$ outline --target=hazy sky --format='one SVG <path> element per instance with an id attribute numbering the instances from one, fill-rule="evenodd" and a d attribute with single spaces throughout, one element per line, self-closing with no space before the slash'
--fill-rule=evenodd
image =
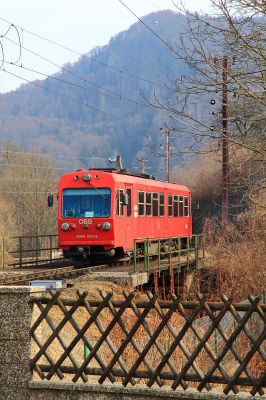
<path id="1" fill-rule="evenodd" d="M 57 47 L 31 35 L 24 30 L 28 30 L 64 45 L 80 53 L 86 53 L 95 47 L 107 44 L 110 38 L 121 31 L 126 29 L 138 20 L 117 0 L 22 0 L 10 0 L 2 2 L 0 17 L 24 29 L 17 32 L 13 27 L 2 40 L 4 58 L 7 62 L 14 63 L 19 59 L 18 65 L 21 61 L 18 46 L 11 41 L 18 43 L 18 36 L 23 43 L 23 46 L 37 53 L 59 65 L 75 61 L 79 58 L 78 54 Z M 122 0 L 126 5 L 140 17 L 149 13 L 165 9 L 177 10 L 173 4 L 172 0 Z M 59 68 L 40 59 L 24 49 L 22 54 L 22 65 L 49 74 L 55 73 Z M 0 70 L 0 93 L 16 89 L 23 81 Z M 6 70 L 29 80 L 41 79 L 40 75 L 27 72 L 21 68 L 7 63 L 3 66 Z M 188 0 L 187 4 L 191 10 L 196 10 L 206 12 L 211 12 L 209 0 Z M 8 23 L 0 20 L 0 34 L 4 35 L 9 27 Z"/>

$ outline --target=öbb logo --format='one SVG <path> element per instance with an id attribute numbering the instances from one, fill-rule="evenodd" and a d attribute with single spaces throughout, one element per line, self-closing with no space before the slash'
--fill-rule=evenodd
<path id="1" fill-rule="evenodd" d="M 90 219 L 79 219 L 79 224 L 85 224 L 89 225 L 92 224 L 92 220 Z"/>

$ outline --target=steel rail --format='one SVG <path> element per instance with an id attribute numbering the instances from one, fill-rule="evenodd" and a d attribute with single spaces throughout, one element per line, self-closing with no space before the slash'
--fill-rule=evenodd
<path id="1" fill-rule="evenodd" d="M 0 280 L 0 285 L 4 286 L 7 285 L 12 285 L 16 284 L 20 285 L 25 284 L 32 280 L 37 280 L 42 278 L 53 279 L 72 277 L 78 275 L 82 275 L 88 273 L 89 269 L 91 272 L 91 267 L 79 268 L 78 269 L 72 266 L 73 267 L 67 267 L 50 270 L 34 272 L 13 275 L 11 278 L 11 273 L 6 276 Z"/>
<path id="2" fill-rule="evenodd" d="M 32 280 L 36 280 L 44 278 L 49 279 L 55 279 L 73 277 L 81 275 L 89 274 L 95 272 L 103 270 L 107 270 L 110 268 L 110 264 L 104 264 L 92 266 L 91 265 L 87 266 L 83 264 L 78 263 L 78 265 L 73 265 L 71 266 L 45 270 L 33 272 L 22 272 L 24 268 L 20 269 L 20 273 L 14 272 L 7 273 L 9 272 L 4 273 L 4 277 L 0 275 L 0 286 L 19 284 L 20 285 L 27 283 Z M 119 264 L 125 262 L 125 259 L 114 265 L 113 264 L 112 268 L 119 268 Z M 50 263 L 46 265 L 51 265 Z"/>

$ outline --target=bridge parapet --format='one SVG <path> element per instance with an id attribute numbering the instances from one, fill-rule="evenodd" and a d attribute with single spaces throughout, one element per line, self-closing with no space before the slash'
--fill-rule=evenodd
<path id="1" fill-rule="evenodd" d="M 225 394 L 237 393 L 242 389 L 249 391 L 251 395 L 264 394 L 266 357 L 265 347 L 266 331 L 266 305 L 258 298 L 249 297 L 249 302 L 235 304 L 224 295 L 221 302 L 211 303 L 199 293 L 197 302 L 182 302 L 173 294 L 170 301 L 159 301 L 157 296 L 150 293 L 138 295 L 125 292 L 118 300 L 113 294 L 100 292 L 100 299 L 89 299 L 87 293 L 78 291 L 76 299 L 61 298 L 60 292 L 51 292 L 50 296 L 32 300 L 39 310 L 31 329 L 31 336 L 36 345 L 31 361 L 31 370 L 36 371 L 35 380 L 64 380 L 76 383 L 83 382 L 104 384 L 109 383 L 133 386 L 140 383 L 149 387 L 171 387 L 173 391 L 180 387 L 184 389 L 195 388 L 200 392 L 206 389 L 208 392 L 222 387 Z"/>
<path id="2" fill-rule="evenodd" d="M 76 298 L 66 298 L 60 291 L 43 294 L 43 288 L 15 287 L 1 287 L 0 295 L 0 399 L 40 400 L 69 399 L 73 400 L 98 399 L 106 400 L 157 399 L 229 399 L 238 393 L 237 398 L 249 398 L 258 394 L 264 397 L 266 356 L 265 348 L 266 336 L 266 305 L 258 298 L 249 297 L 249 302 L 235 304 L 224 296 L 221 302 L 208 302 L 202 295 L 198 295 L 198 301 L 182 302 L 173 294 L 170 301 L 159 301 L 157 295 L 126 293 L 117 298 L 111 293 L 100 292 L 100 297 L 91 299 L 86 293 L 78 291 Z"/>
<path id="3" fill-rule="evenodd" d="M 150 388 L 146 388 L 140 385 L 138 387 L 130 388 L 126 388 L 122 386 L 108 385 L 101 385 L 93 384 L 89 385 L 85 384 L 80 384 L 45 382 L 30 382 L 30 396 L 29 400 L 112 400 L 237 400 L 249 400 L 252 398 L 246 393 L 240 393 L 236 396 L 232 395 L 225 396 L 222 392 L 201 393 L 194 390 L 187 391 L 179 390 L 173 391 L 170 389 Z"/>

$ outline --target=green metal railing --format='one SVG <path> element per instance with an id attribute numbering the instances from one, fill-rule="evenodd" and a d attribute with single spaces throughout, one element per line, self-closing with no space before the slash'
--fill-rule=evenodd
<path id="1" fill-rule="evenodd" d="M 202 235 L 194 235 L 190 238 L 186 237 L 147 239 L 149 238 L 137 239 L 134 242 L 133 255 L 133 268 L 132 272 L 143 270 L 149 273 L 150 270 L 155 269 L 159 272 L 159 277 L 162 270 L 171 265 L 175 268 L 180 268 L 183 266 L 190 266 L 204 257 L 204 249 Z M 62 253 L 58 246 L 58 235 L 36 235 L 34 236 L 0 237 L 0 269 L 5 269 L 11 266 L 21 266 L 31 264 L 39 265 L 37 264 L 44 261 L 51 262 L 62 257 Z M 141 247 L 142 251 L 138 252 Z"/>
<path id="2" fill-rule="evenodd" d="M 33 264 L 38 265 L 39 262 L 51 262 L 62 257 L 62 254 L 58 246 L 58 235 L 37 235 L 33 236 L 1 237 L 0 239 L 0 269 L 6 269 L 12 266 L 19 266 L 21 267 L 28 264 Z"/>
<path id="3" fill-rule="evenodd" d="M 134 240 L 133 259 L 133 272 L 139 271 L 142 265 L 144 264 L 144 269 L 148 274 L 150 270 L 157 270 L 159 273 L 159 277 L 162 269 L 172 264 L 174 268 L 180 268 L 183 266 L 189 267 L 193 264 L 204 258 L 204 249 L 202 235 L 198 234 L 191 237 L 161 238 L 150 239 L 146 238 L 138 239 Z"/>

